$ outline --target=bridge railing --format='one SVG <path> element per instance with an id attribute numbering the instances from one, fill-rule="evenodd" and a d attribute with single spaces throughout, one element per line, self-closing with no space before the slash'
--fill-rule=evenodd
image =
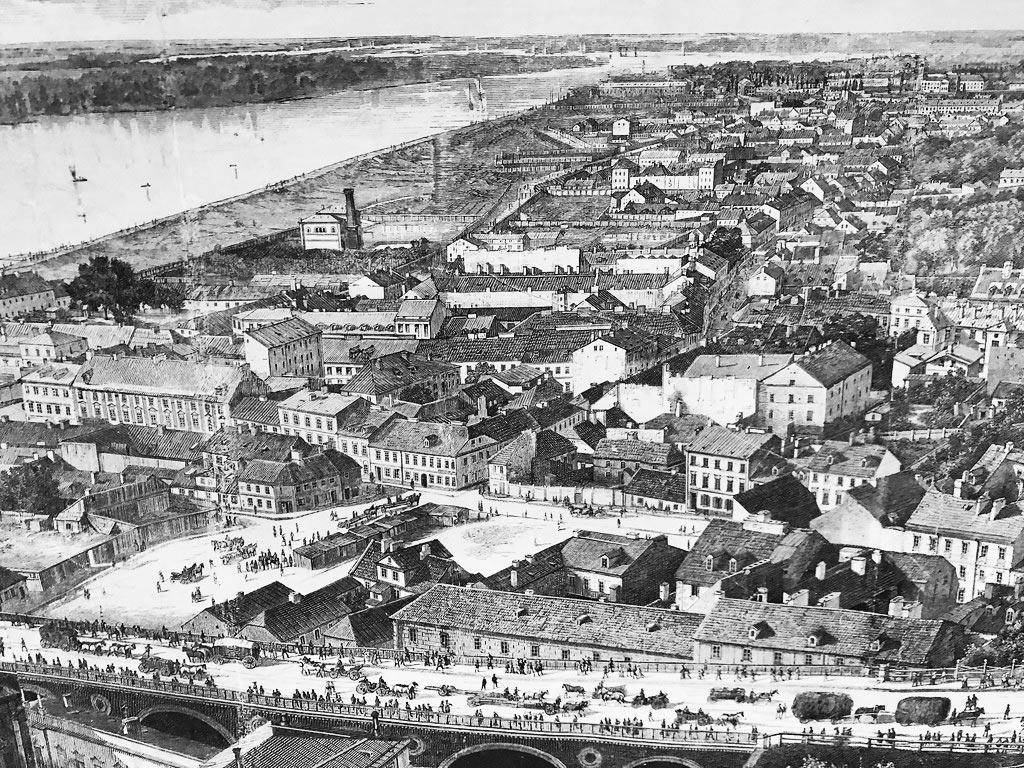
<path id="1" fill-rule="evenodd" d="M 925 740 L 922 735 L 916 737 L 907 735 L 864 737 L 823 734 L 780 733 L 765 736 L 762 744 L 765 748 L 790 745 L 890 749 L 924 752 L 932 752 L 1024 754 L 1024 741 L 998 740 L 994 737 L 976 741 L 959 741 L 950 739 L 934 740 Z"/>
<path id="2" fill-rule="evenodd" d="M 52 665 L 31 664 L 23 662 L 0 662 L 0 671 L 37 678 L 69 680 L 128 690 L 140 690 L 173 697 L 233 704 L 291 714 L 333 715 L 365 721 L 369 728 L 375 723 L 386 724 L 415 723 L 421 727 L 542 734 L 567 737 L 577 735 L 600 740 L 656 743 L 726 750 L 752 751 L 762 742 L 756 731 L 726 730 L 685 726 L 660 728 L 628 723 L 611 723 L 573 722 L 571 713 L 546 717 L 538 711 L 524 710 L 524 716 L 513 719 L 486 715 L 480 709 L 473 715 L 424 711 L 388 706 L 377 707 L 332 701 L 260 695 L 216 687 L 142 678 Z"/>

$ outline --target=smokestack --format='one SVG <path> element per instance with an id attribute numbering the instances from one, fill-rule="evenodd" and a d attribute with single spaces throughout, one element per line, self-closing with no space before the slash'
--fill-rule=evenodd
<path id="1" fill-rule="evenodd" d="M 510 572 L 510 587 L 517 588 L 519 583 L 518 574 L 518 560 L 512 564 Z"/>
<path id="2" fill-rule="evenodd" d="M 346 213 L 349 214 L 349 220 L 352 224 L 352 216 L 356 211 L 356 205 L 354 197 L 354 188 L 344 188 L 343 192 L 345 200 L 346 209 Z"/>

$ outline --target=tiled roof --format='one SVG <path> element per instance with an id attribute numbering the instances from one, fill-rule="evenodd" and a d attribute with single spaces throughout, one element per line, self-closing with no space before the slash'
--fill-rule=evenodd
<path id="1" fill-rule="evenodd" d="M 762 380 L 783 368 L 793 360 L 793 356 L 789 354 L 768 355 L 746 354 L 725 354 L 721 355 L 702 355 L 696 358 L 686 370 L 685 377 L 690 378 L 706 377 Z"/>
<path id="2" fill-rule="evenodd" d="M 300 318 L 295 317 L 247 331 L 247 335 L 255 341 L 266 347 L 273 347 L 298 341 L 309 337 L 318 334 L 319 330 Z"/>
<path id="3" fill-rule="evenodd" d="M 343 391 L 359 394 L 382 395 L 392 393 L 400 389 L 435 377 L 454 372 L 455 368 L 449 363 L 437 360 L 430 360 L 422 356 L 397 353 L 368 361 L 354 377 L 342 387 Z"/>
<path id="4" fill-rule="evenodd" d="M 263 727 L 272 730 L 268 736 L 255 744 L 247 744 L 245 739 L 239 742 L 243 749 L 242 768 L 380 768 L 396 764 L 404 746 L 401 742 L 375 740 L 328 733 L 319 733 L 305 729 L 294 729 L 277 725 Z M 209 768 L 230 768 L 234 765 L 233 756 L 226 750 L 210 760 Z M 249 738 L 259 738 L 265 735 L 256 730 Z M 226 755 L 221 763 L 221 755 Z"/>
<path id="5" fill-rule="evenodd" d="M 763 484 L 753 486 L 735 496 L 734 500 L 752 515 L 762 511 L 767 511 L 774 520 L 787 523 L 796 528 L 807 528 L 812 520 L 820 515 L 820 510 L 812 493 L 801 482 L 791 475 L 783 475 Z"/>
<path id="6" fill-rule="evenodd" d="M 323 416 L 336 417 L 355 404 L 362 398 L 352 395 L 343 395 L 335 392 L 303 390 L 280 402 L 280 408 Z"/>
<path id="7" fill-rule="evenodd" d="M 462 425 L 396 421 L 385 428 L 384 432 L 372 440 L 371 444 L 374 448 L 403 451 L 450 457 L 454 457 L 464 450 L 469 441 L 469 429 Z"/>
<path id="8" fill-rule="evenodd" d="M 748 459 L 756 453 L 779 441 L 778 437 L 770 433 L 736 431 L 723 426 L 712 425 L 701 431 L 686 449 L 691 452 L 742 459 Z"/>
<path id="9" fill-rule="evenodd" d="M 670 466 L 680 460 L 681 456 L 675 449 L 673 445 L 664 443 L 653 443 L 639 440 L 625 439 L 616 440 L 605 438 L 598 445 L 594 453 L 595 459 L 602 459 L 632 461 L 659 466 Z"/>
<path id="10" fill-rule="evenodd" d="M 76 386 L 97 390 L 115 390 L 125 392 L 136 392 L 157 397 L 170 395 L 191 397 L 196 396 L 212 397 L 221 402 L 227 402 L 244 376 L 243 369 L 235 366 L 133 357 L 117 358 L 97 355 L 85 363 L 79 373 Z"/>
<path id="11" fill-rule="evenodd" d="M 390 354 L 406 352 L 415 353 L 420 343 L 417 339 L 381 339 L 345 338 L 325 337 L 322 342 L 323 364 L 328 365 L 360 364 L 368 360 L 376 359 Z"/>
<path id="12" fill-rule="evenodd" d="M 522 637 L 558 643 L 571 639 L 574 645 L 685 659 L 693 658 L 692 640 L 702 617 L 698 614 L 628 605 L 438 585 L 395 615 L 395 620 L 424 625 L 457 629 L 480 634 Z"/>
<path id="13" fill-rule="evenodd" d="M 685 503 L 686 497 L 686 484 L 685 475 L 654 470 L 644 468 L 639 470 L 623 490 L 623 494 L 658 499 L 678 503 Z"/>
<path id="14" fill-rule="evenodd" d="M 278 402 L 258 397 L 247 397 L 239 400 L 231 409 L 231 417 L 236 422 L 251 422 L 266 425 L 279 426 Z"/>
<path id="15" fill-rule="evenodd" d="M 347 576 L 308 594 L 298 596 L 298 602 L 287 601 L 267 609 L 251 621 L 250 625 L 261 627 L 280 642 L 289 642 L 336 621 L 351 611 L 344 599 L 360 588 L 360 584 L 353 578 Z"/>
<path id="16" fill-rule="evenodd" d="M 925 490 L 916 479 L 913 472 L 905 471 L 877 479 L 876 485 L 866 483 L 849 489 L 846 497 L 860 505 L 884 525 L 902 525 L 916 508 L 925 495 Z"/>
<path id="17" fill-rule="evenodd" d="M 696 633 L 699 642 L 722 643 L 774 650 L 823 653 L 831 655 L 919 665 L 927 662 L 944 638 L 948 623 L 934 620 L 902 619 L 861 611 L 787 605 L 721 598 Z M 871 642 L 881 640 L 880 651 L 871 651 Z M 808 639 L 812 635 L 817 638 L 817 645 L 809 648 Z M 758 636 L 752 640 L 750 636 L 752 627 L 758 627 Z"/>
<path id="18" fill-rule="evenodd" d="M 536 459 L 543 460 L 564 456 L 567 454 L 573 453 L 576 449 L 572 441 L 558 433 L 546 429 L 538 433 L 536 447 Z"/>
<path id="19" fill-rule="evenodd" d="M 128 424 L 106 425 L 75 437 L 64 437 L 67 441 L 95 443 L 102 452 L 118 453 L 131 457 L 152 457 L 191 462 L 199 457 L 202 436 L 193 432 L 172 430 Z"/>
<path id="20" fill-rule="evenodd" d="M 255 617 L 267 609 L 287 601 L 292 590 L 280 582 L 274 581 L 250 592 L 206 608 L 203 612 L 214 616 L 230 625 L 243 626 L 248 623 Z"/>
<path id="21" fill-rule="evenodd" d="M 300 437 L 258 431 L 253 433 L 243 429 L 240 433 L 237 429 L 221 429 L 209 437 L 200 447 L 200 452 L 224 456 L 233 459 L 242 458 L 250 460 L 288 461 L 293 448 L 306 455 L 313 449 Z"/>
<path id="22" fill-rule="evenodd" d="M 408 589 L 424 582 L 435 583 L 450 574 L 454 574 L 459 568 L 450 551 L 436 538 L 384 553 L 382 543 L 378 540 L 371 540 L 350 571 L 349 575 L 370 582 L 378 581 L 377 566 L 382 560 L 389 558 L 395 561 L 405 573 L 404 587 Z M 429 547 L 429 552 L 424 556 L 424 547 Z"/>
<path id="23" fill-rule="evenodd" d="M 344 617 L 335 625 L 324 631 L 324 636 L 331 640 L 338 640 L 343 646 L 368 647 L 393 647 L 394 637 L 392 615 L 419 596 L 410 596 L 354 612 Z"/>
<path id="24" fill-rule="evenodd" d="M 729 520 L 711 519 L 676 572 L 675 579 L 684 583 L 709 586 L 717 583 L 729 574 L 729 560 L 736 559 L 738 570 L 771 557 L 776 548 L 784 539 L 783 535 L 745 528 L 743 524 Z M 706 562 L 709 555 L 713 558 L 712 569 L 708 570 Z"/>
<path id="25" fill-rule="evenodd" d="M 432 359 L 468 363 L 486 361 L 521 361 L 525 352 L 525 346 L 522 339 L 494 338 L 471 339 L 465 338 L 447 338 L 421 341 L 417 352 Z"/>
<path id="26" fill-rule="evenodd" d="M 835 341 L 823 348 L 798 359 L 795 364 L 812 376 L 825 387 L 830 387 L 870 365 L 870 361 L 844 341 Z"/>
<path id="27" fill-rule="evenodd" d="M 37 294 L 52 290 L 51 285 L 37 274 L 33 272 L 0 274 L 0 299 Z"/>
<path id="28" fill-rule="evenodd" d="M 303 457 L 297 462 L 286 460 L 277 461 L 261 459 L 248 460 L 235 477 L 240 482 L 253 482 L 273 485 L 292 486 L 342 475 L 357 476 L 360 471 L 358 463 L 352 458 L 333 449 L 326 450 Z"/>
<path id="29" fill-rule="evenodd" d="M 565 396 L 557 399 L 553 399 L 542 405 L 535 405 L 529 409 L 529 414 L 543 430 L 551 427 L 578 414 L 582 410 L 573 405 Z"/>
<path id="30" fill-rule="evenodd" d="M 595 448 L 605 437 L 607 431 L 605 425 L 585 420 L 576 425 L 574 429 L 576 436 L 591 448 Z"/>
<path id="31" fill-rule="evenodd" d="M 510 440 L 525 431 L 537 429 L 537 423 L 531 415 L 525 410 L 518 409 L 484 419 L 469 426 L 467 435 L 471 439 L 484 435 L 499 443 Z"/>
<path id="32" fill-rule="evenodd" d="M 1010 544 L 1016 541 L 1024 530 L 1024 517 L 1017 503 L 1007 504 L 993 521 L 989 512 L 993 504 L 992 500 L 970 501 L 929 489 L 918 506 L 907 521 L 905 527 L 909 530 L 922 532 L 937 536 L 946 535 L 972 540 Z M 999 498 L 995 503 L 1003 501 Z"/>
<path id="33" fill-rule="evenodd" d="M 807 465 L 810 471 L 866 478 L 873 478 L 882 460 L 887 452 L 885 445 L 869 444 L 857 444 L 851 445 L 845 441 L 826 440 Z"/>

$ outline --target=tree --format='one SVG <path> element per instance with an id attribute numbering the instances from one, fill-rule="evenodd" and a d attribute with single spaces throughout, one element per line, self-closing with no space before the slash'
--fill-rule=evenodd
<path id="1" fill-rule="evenodd" d="M 87 309 L 104 312 L 104 317 L 112 316 L 119 321 L 127 320 L 142 304 L 153 303 L 155 296 L 155 287 L 151 280 L 138 278 L 130 264 L 122 260 L 105 256 L 94 256 L 86 263 L 79 266 L 79 275 L 68 285 L 68 291 L 72 298 Z"/>
<path id="2" fill-rule="evenodd" d="M 0 474 L 0 510 L 51 516 L 56 514 L 64 508 L 66 502 L 60 497 L 58 486 L 54 474 L 54 464 L 49 461 L 37 461 L 32 463 L 18 466 Z"/>

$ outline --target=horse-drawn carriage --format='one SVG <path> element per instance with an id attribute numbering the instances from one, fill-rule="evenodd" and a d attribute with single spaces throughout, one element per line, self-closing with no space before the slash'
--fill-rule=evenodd
<path id="1" fill-rule="evenodd" d="M 522 708 L 543 710 L 545 714 L 551 716 L 561 713 L 583 713 L 589 705 L 589 700 L 579 698 L 563 700 L 560 696 L 553 701 L 545 701 L 544 696 L 548 692 L 544 691 L 537 695 L 521 697 L 515 704 Z"/>
<path id="2" fill-rule="evenodd" d="M 245 545 L 244 537 L 230 537 L 226 535 L 223 540 L 212 540 L 213 551 L 218 551 L 236 549 Z"/>
<path id="3" fill-rule="evenodd" d="M 79 652 L 95 655 L 104 655 L 107 639 L 96 637 L 88 637 L 78 636 Z"/>
<path id="4" fill-rule="evenodd" d="M 348 667 L 340 658 L 334 665 L 329 665 L 323 661 L 313 659 L 304 655 L 300 660 L 300 667 L 303 675 L 313 675 L 317 677 L 328 677 L 332 679 L 337 679 L 341 677 L 347 677 L 353 681 L 357 681 L 364 677 L 362 673 L 364 665 L 353 663 Z"/>
<path id="5" fill-rule="evenodd" d="M 688 706 L 675 710 L 676 715 L 675 726 L 681 726 L 693 723 L 699 726 L 705 726 L 710 725 L 713 721 L 712 717 L 701 709 L 693 713 Z"/>
<path id="6" fill-rule="evenodd" d="M 744 703 L 747 699 L 747 691 L 743 688 L 720 688 L 711 688 L 708 697 L 708 701 L 713 702 L 730 700 L 739 703 Z"/>
<path id="7" fill-rule="evenodd" d="M 136 646 L 134 642 L 114 641 L 109 641 L 105 650 L 107 656 L 117 656 L 127 658 L 132 658 L 134 650 Z"/>
<path id="8" fill-rule="evenodd" d="M 357 692 L 361 694 L 373 693 L 378 696 L 401 696 L 410 699 L 415 699 L 418 692 L 418 685 L 414 682 L 410 684 L 406 684 L 400 683 L 392 685 L 388 684 L 382 676 L 375 684 L 366 677 L 362 677 L 359 681 L 356 687 Z"/>
<path id="9" fill-rule="evenodd" d="M 606 686 L 601 680 L 593 692 L 592 698 L 604 701 L 614 701 L 618 703 L 624 703 L 627 695 L 625 685 L 613 686 Z"/>
<path id="10" fill-rule="evenodd" d="M 668 696 L 662 691 L 652 696 L 648 696 L 642 691 L 632 700 L 632 706 L 635 708 L 646 706 L 650 706 L 656 710 L 667 708 L 669 704 Z"/>
<path id="11" fill-rule="evenodd" d="M 237 661 L 242 663 L 245 668 L 253 670 L 261 661 L 260 647 L 254 642 L 238 638 L 221 638 L 209 643 L 198 643 L 183 650 L 191 663 L 203 663 L 223 664 L 229 661 Z"/>
<path id="12" fill-rule="evenodd" d="M 184 568 L 180 571 L 171 573 L 170 578 L 171 582 L 192 583 L 203 579 L 204 563 L 194 563 Z"/>
<path id="13" fill-rule="evenodd" d="M 975 706 L 969 707 L 949 717 L 948 722 L 952 725 L 959 725 L 969 721 L 971 722 L 972 726 L 976 726 L 979 718 L 986 713 L 984 708 Z"/>
<path id="14" fill-rule="evenodd" d="M 446 698 L 456 695 L 466 695 L 470 692 L 461 690 L 454 686 L 445 684 L 434 686 L 424 686 L 424 690 L 436 691 L 441 697 Z"/>
<path id="15" fill-rule="evenodd" d="M 237 560 L 246 560 L 255 557 L 258 549 L 256 543 L 251 543 L 247 545 L 241 545 L 235 548 L 229 550 L 225 553 L 221 555 L 221 560 L 222 564 L 226 565 Z"/>
<path id="16" fill-rule="evenodd" d="M 41 647 L 46 648 L 54 648 L 64 651 L 80 651 L 81 646 L 77 632 L 70 623 L 59 621 L 51 621 L 41 625 L 39 629 Z"/>

